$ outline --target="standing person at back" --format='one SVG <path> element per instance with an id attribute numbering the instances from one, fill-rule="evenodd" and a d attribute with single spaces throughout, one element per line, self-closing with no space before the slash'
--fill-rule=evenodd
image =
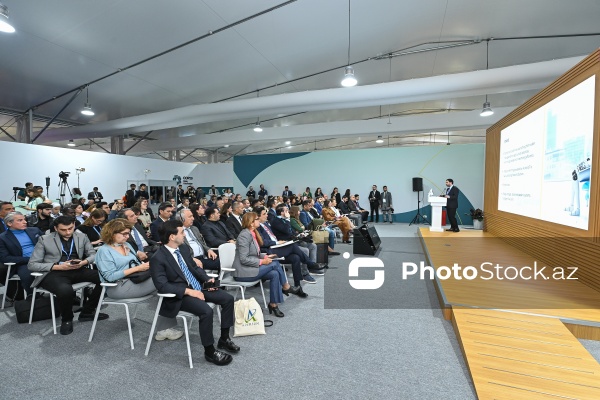
<path id="1" fill-rule="evenodd" d="M 130 189 L 126 191 L 125 196 L 126 197 L 125 202 L 126 207 L 128 208 L 132 207 L 135 203 L 136 201 L 135 197 L 136 193 L 136 189 L 137 185 L 135 184 L 130 184 Z"/>
<path id="2" fill-rule="evenodd" d="M 377 190 L 377 186 L 373 184 L 372 190 L 369 194 L 368 198 L 370 205 L 370 222 L 379 222 L 379 211 L 381 200 L 381 193 Z M 374 220 L 374 215 L 376 217 Z"/>
<path id="3" fill-rule="evenodd" d="M 445 229 L 448 231 L 459 232 L 456 216 L 456 212 L 458 208 L 458 203 L 459 189 L 453 185 L 453 179 L 448 178 L 445 183 L 446 187 L 445 195 L 441 196 L 447 198 L 447 206 L 446 204 L 447 215 L 451 225 L 450 229 Z"/>
<path id="4" fill-rule="evenodd" d="M 383 223 L 388 222 L 388 217 L 390 223 L 393 223 L 393 213 L 392 208 L 393 210 L 392 195 L 388 190 L 388 186 L 383 186 L 383 191 L 381 194 L 381 208 L 383 216 Z"/>

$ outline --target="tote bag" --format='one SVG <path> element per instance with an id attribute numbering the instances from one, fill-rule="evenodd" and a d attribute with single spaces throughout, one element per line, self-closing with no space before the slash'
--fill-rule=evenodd
<path id="1" fill-rule="evenodd" d="M 261 307 L 253 297 L 249 299 L 241 300 L 236 301 L 234 305 L 234 314 L 235 318 L 234 325 L 234 337 L 265 334 L 265 327 L 263 315 Z"/>

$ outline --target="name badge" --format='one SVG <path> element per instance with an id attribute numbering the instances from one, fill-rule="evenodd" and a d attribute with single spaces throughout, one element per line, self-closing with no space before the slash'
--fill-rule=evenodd
<path id="1" fill-rule="evenodd" d="M 383 203 L 386 203 L 386 199 L 383 199 Z"/>

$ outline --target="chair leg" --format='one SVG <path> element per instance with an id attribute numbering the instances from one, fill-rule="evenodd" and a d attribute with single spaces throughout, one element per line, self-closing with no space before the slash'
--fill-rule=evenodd
<path id="1" fill-rule="evenodd" d="M 264 306 L 265 304 L 265 309 L 267 309 L 268 308 L 265 295 L 262 281 L 261 279 L 260 284 L 261 290 L 263 298 Z"/>
<path id="2" fill-rule="evenodd" d="M 125 308 L 126 315 L 128 327 L 129 336 L 130 340 L 131 349 L 133 350 L 134 348 L 134 344 L 133 340 L 131 323 L 129 311 L 129 308 L 127 304 L 123 304 Z"/>
<path id="3" fill-rule="evenodd" d="M 155 330 L 160 309 L 163 299 L 163 297 L 159 297 L 159 299 L 155 313 L 151 328 L 145 352 L 145 356 L 147 356 L 152 342 L 153 334 Z"/>
<path id="4" fill-rule="evenodd" d="M 221 310 L 220 306 L 216 305 L 218 317 L 219 323 L 221 323 Z"/>
<path id="5" fill-rule="evenodd" d="M 187 318 L 182 316 L 180 316 L 183 320 L 184 324 L 184 328 L 186 340 L 187 349 L 189 362 L 190 368 L 193 368 L 192 356 L 191 351 L 189 336 L 189 332 L 187 322 Z"/>
<path id="6" fill-rule="evenodd" d="M 30 310 L 29 323 L 30 325 L 32 322 L 32 318 L 35 304 L 37 288 L 34 288 L 33 293 L 31 306 Z"/>
<path id="7" fill-rule="evenodd" d="M 89 337 L 88 342 L 92 341 L 95 330 L 96 325 L 99 314 L 104 298 L 106 290 L 106 287 L 103 287 L 101 293 L 100 300 L 96 309 L 95 315 Z"/>
<path id="8" fill-rule="evenodd" d="M 53 327 L 53 332 L 55 335 L 57 334 L 56 323 L 55 311 L 54 296 L 53 294 L 50 294 L 51 308 L 52 317 Z"/>
<path id="9" fill-rule="evenodd" d="M 137 316 L 138 307 L 138 303 L 134 303 L 133 306 L 134 307 L 133 314 L 133 319 L 135 320 Z"/>
<path id="10" fill-rule="evenodd" d="M 7 295 L 9 278 L 10 278 L 10 274 L 12 265 L 8 265 L 7 274 L 4 286 L 4 292 L 2 302 L 1 309 L 4 309 L 5 307 L 5 303 Z"/>
<path id="11" fill-rule="evenodd" d="M 240 287 L 241 295 L 242 295 L 242 299 L 245 300 L 245 289 L 244 287 Z"/>

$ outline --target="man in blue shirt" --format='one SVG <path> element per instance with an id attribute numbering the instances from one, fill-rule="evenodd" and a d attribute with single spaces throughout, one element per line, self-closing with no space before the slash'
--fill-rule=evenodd
<path id="1" fill-rule="evenodd" d="M 39 237 L 43 235 L 42 231 L 39 228 L 33 227 L 28 228 L 25 216 L 19 212 L 13 212 L 4 217 L 4 221 L 9 229 L 0 235 L 0 262 L 7 263 L 16 263 L 11 271 L 11 275 L 16 272 L 19 276 L 22 285 L 28 296 L 32 294 L 33 290 L 31 286 L 33 279 L 27 266 L 31 255 L 37 242 Z"/>
<path id="2" fill-rule="evenodd" d="M 310 214 L 311 204 L 312 204 L 311 200 L 304 200 L 302 203 L 303 209 L 300 213 L 300 221 L 306 229 L 309 229 L 309 225 L 310 225 L 313 219 L 312 215 Z M 325 230 L 328 231 L 329 237 L 329 247 L 328 249 L 329 255 L 338 255 L 341 253 L 334 251 L 335 233 L 329 228 L 325 226 Z"/>

